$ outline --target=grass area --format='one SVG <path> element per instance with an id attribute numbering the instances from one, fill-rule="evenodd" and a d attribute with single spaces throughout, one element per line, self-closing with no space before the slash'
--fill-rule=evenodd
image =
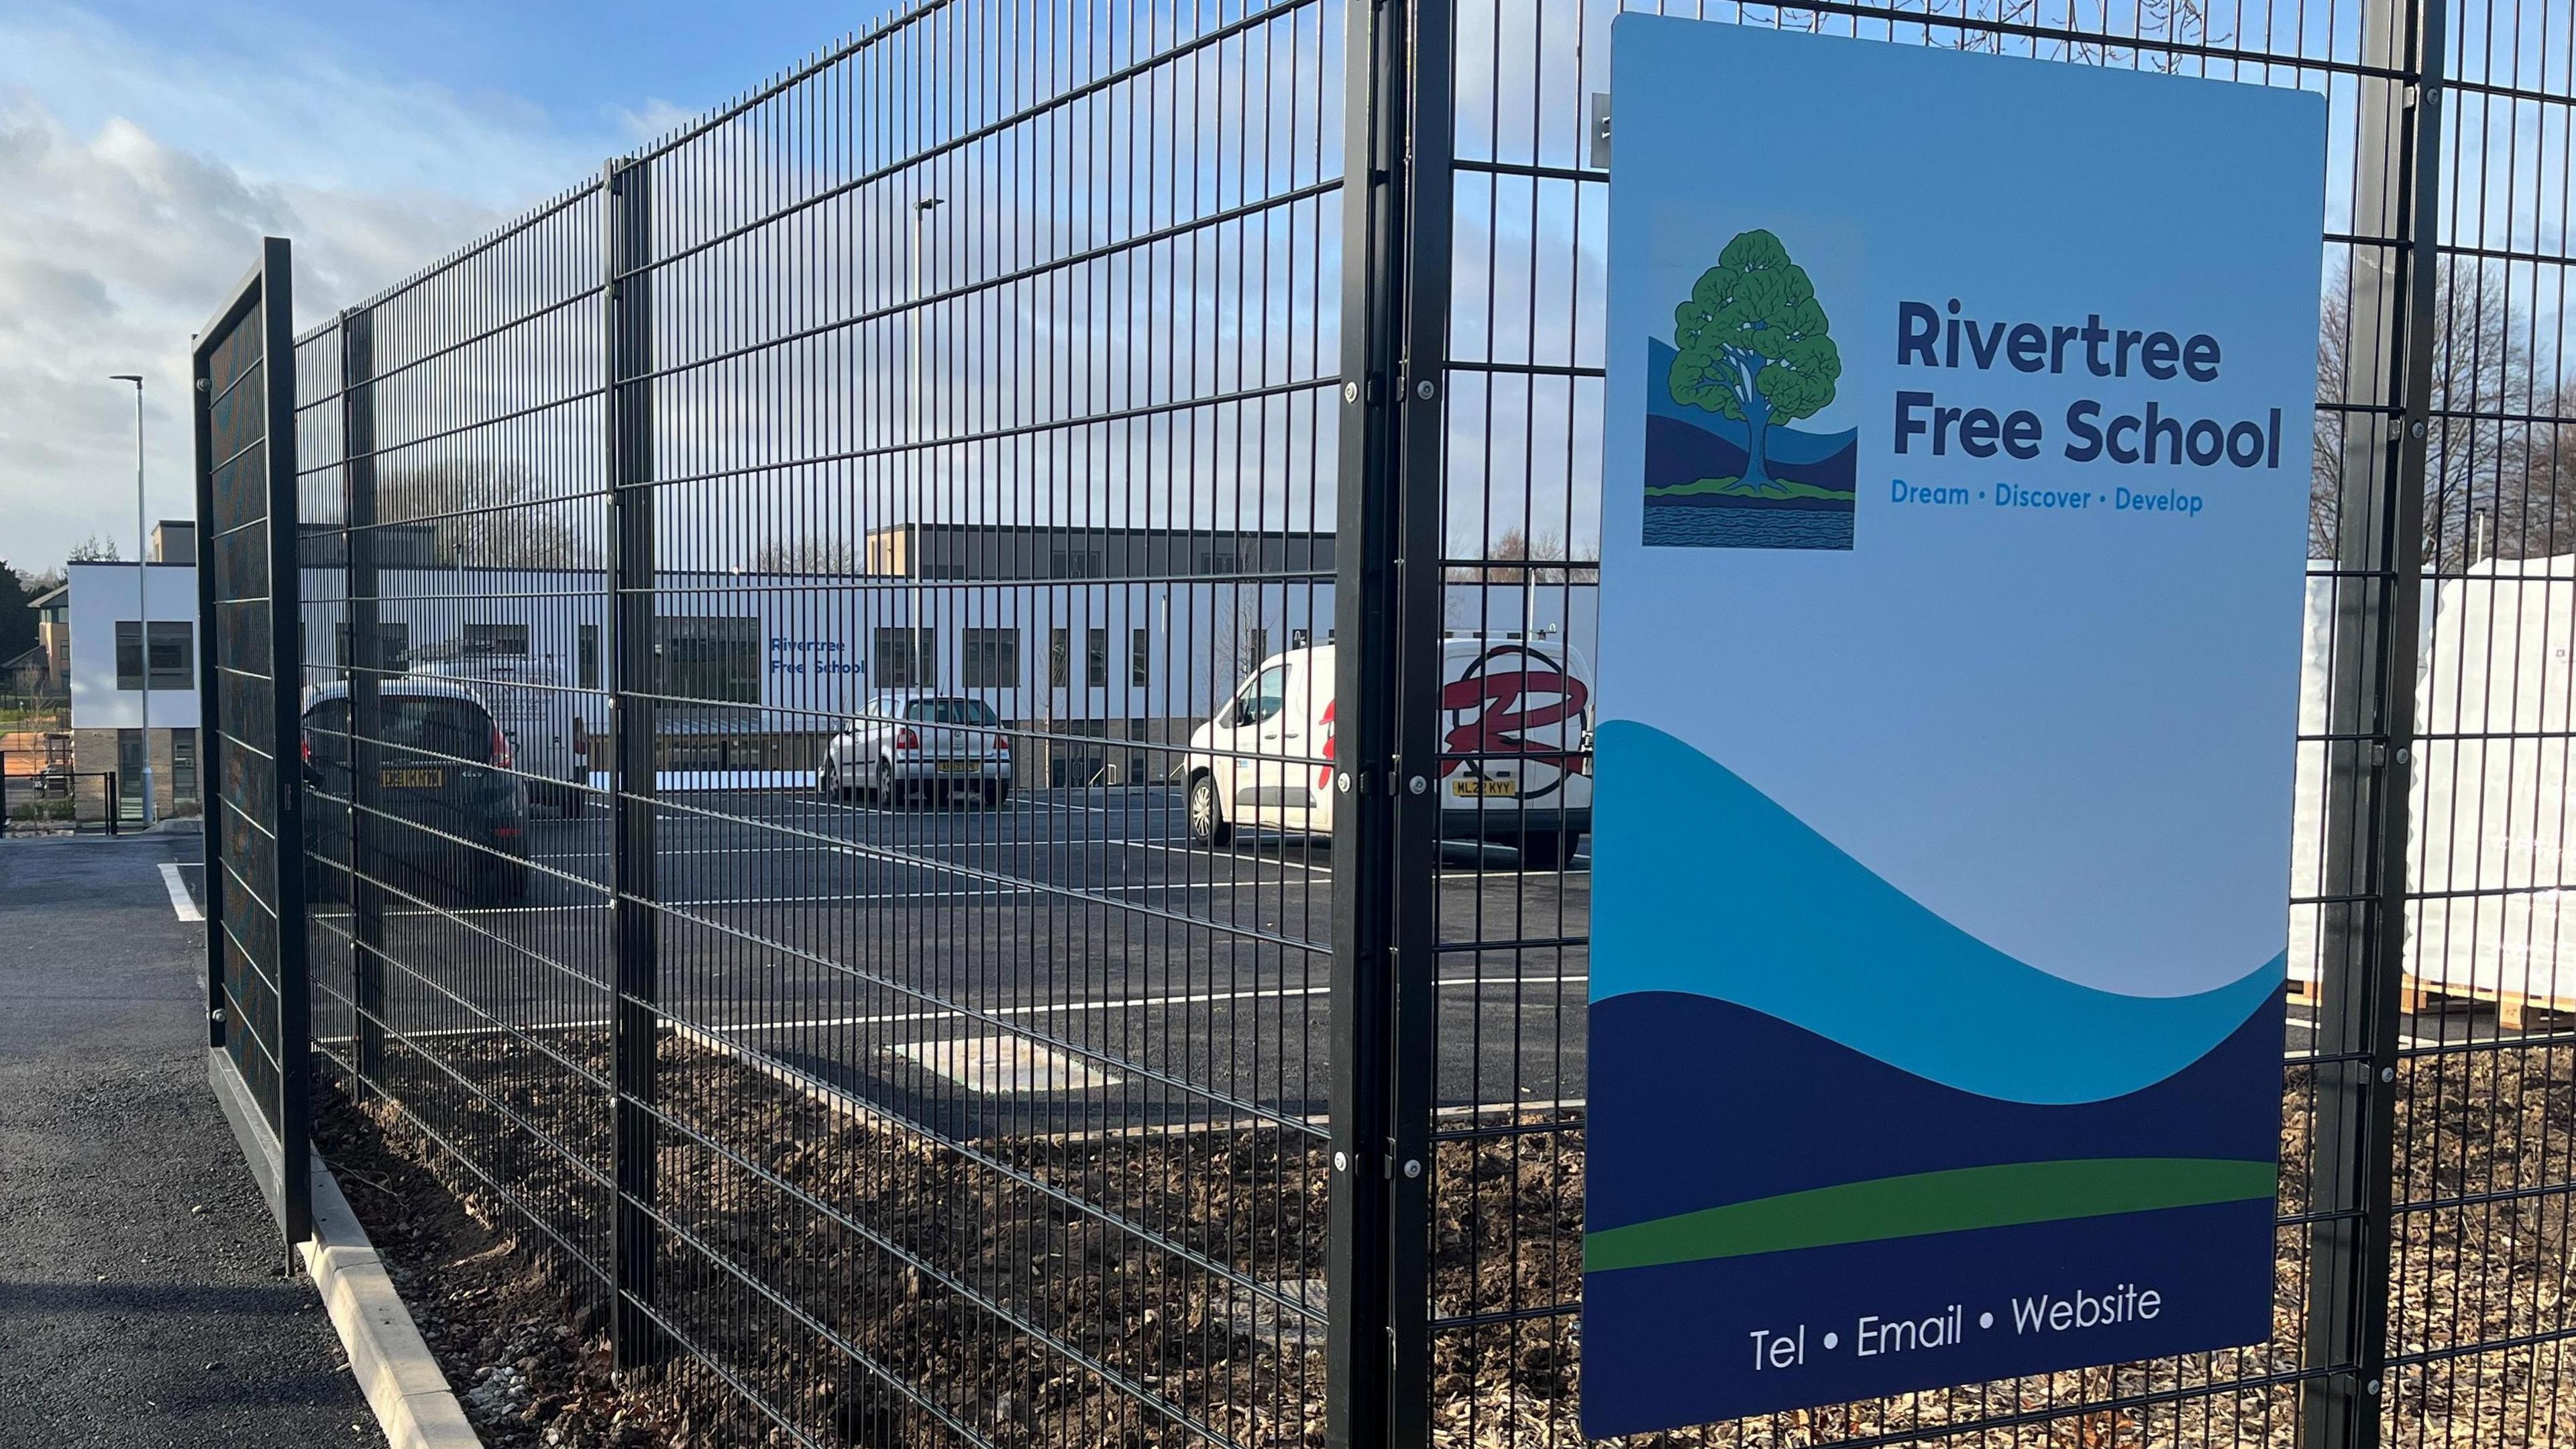
<path id="1" fill-rule="evenodd" d="M 1793 480 L 1771 479 L 1767 484 L 1748 486 L 1742 478 L 1709 478 L 1687 483 L 1647 489 L 1649 498 L 1679 498 L 1718 496 L 1775 499 L 1804 498 L 1849 502 L 1855 499 L 1854 492 L 1832 490 Z"/>

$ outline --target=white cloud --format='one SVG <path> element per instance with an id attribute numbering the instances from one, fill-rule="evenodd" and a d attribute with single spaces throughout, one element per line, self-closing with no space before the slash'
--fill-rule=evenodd
<path id="1" fill-rule="evenodd" d="M 299 325 L 373 292 L 596 167 L 598 156 L 632 143 L 608 121 L 599 137 L 564 137 L 533 107 L 367 76 L 310 51 L 248 66 L 221 55 L 187 57 L 64 10 L 13 11 L 0 21 L 0 557 L 30 568 L 55 562 L 82 537 L 107 532 L 132 552 L 132 396 L 108 375 L 139 371 L 147 376 L 147 459 L 152 517 L 190 513 L 188 415 L 184 404 L 189 338 L 254 259 L 261 235 L 286 235 L 296 242 Z"/>

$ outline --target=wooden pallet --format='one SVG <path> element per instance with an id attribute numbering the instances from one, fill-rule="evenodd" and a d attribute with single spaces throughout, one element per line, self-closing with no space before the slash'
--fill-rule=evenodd
<path id="1" fill-rule="evenodd" d="M 2495 1013 L 2502 1030 L 2519 1033 L 2576 1031 L 2576 996 L 2476 990 L 2448 982 L 2425 982 L 2409 975 L 2402 986 L 2399 1009 L 2407 1015 L 2438 1016 Z M 2320 1004 L 2319 983 L 2291 979 L 2286 998 L 2293 1003 L 2313 1007 Z"/>

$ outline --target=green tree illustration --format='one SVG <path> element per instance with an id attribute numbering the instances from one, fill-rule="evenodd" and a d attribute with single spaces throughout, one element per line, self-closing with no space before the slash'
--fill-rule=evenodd
<path id="1" fill-rule="evenodd" d="M 1768 470 L 1767 433 L 1773 425 L 1814 415 L 1833 400 L 1841 368 L 1839 352 L 1809 277 L 1771 231 L 1759 229 L 1739 233 L 1721 252 L 1719 263 L 1700 276 L 1688 301 L 1676 308 L 1675 357 L 1667 380 L 1673 398 L 1746 424 L 1747 465 L 1739 486 L 1743 492 L 1769 491 L 1774 485 Z"/>

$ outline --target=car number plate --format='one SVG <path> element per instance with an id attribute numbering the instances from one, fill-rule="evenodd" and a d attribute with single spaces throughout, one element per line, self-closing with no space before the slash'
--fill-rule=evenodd
<path id="1" fill-rule="evenodd" d="M 1517 792 L 1516 781 L 1510 778 L 1491 778 L 1485 779 L 1463 778 L 1453 782 L 1453 794 L 1462 797 L 1515 797 Z"/>
<path id="2" fill-rule="evenodd" d="M 962 774 L 974 772 L 977 768 L 976 762 L 961 760 L 944 760 L 937 763 L 938 772 L 945 774 Z"/>
<path id="3" fill-rule="evenodd" d="M 444 787 L 444 769 L 390 768 L 381 771 L 380 780 L 384 788 L 408 789 L 437 788 Z"/>

